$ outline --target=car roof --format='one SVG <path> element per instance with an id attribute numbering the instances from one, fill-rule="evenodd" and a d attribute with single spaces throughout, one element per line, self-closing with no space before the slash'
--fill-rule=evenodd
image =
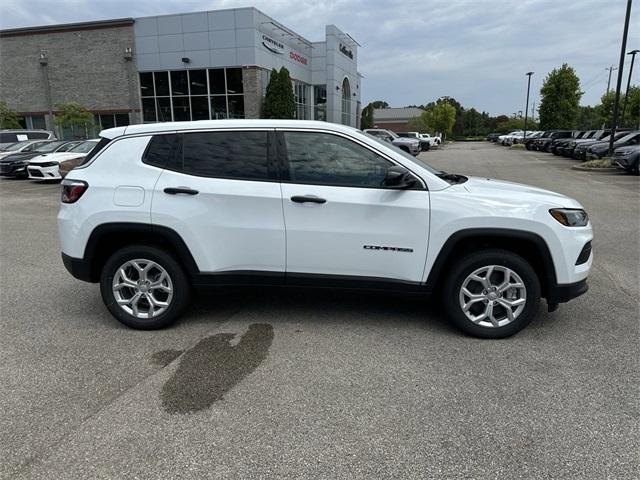
<path id="1" fill-rule="evenodd" d="M 349 126 L 321 121 L 293 120 L 203 120 L 199 121 L 179 122 L 170 122 L 132 125 L 107 129 L 100 132 L 100 136 L 111 139 L 122 136 L 157 133 L 173 131 L 208 130 L 255 128 L 302 128 L 326 130 L 330 131 L 346 133 L 351 133 L 357 129 Z"/>

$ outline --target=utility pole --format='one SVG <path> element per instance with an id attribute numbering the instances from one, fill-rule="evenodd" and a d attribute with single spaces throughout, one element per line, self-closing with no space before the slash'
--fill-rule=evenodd
<path id="1" fill-rule="evenodd" d="M 609 70 L 608 80 L 607 89 L 606 93 L 608 94 L 610 89 L 610 85 L 612 72 L 613 70 L 617 70 L 617 68 L 613 66 L 609 66 L 611 67 L 605 68 L 605 70 Z"/>
<path id="2" fill-rule="evenodd" d="M 528 109 L 529 99 L 530 90 L 531 76 L 535 73 L 533 72 L 527 72 L 526 75 L 528 77 L 527 88 L 526 104 L 525 111 L 524 127 L 523 138 L 523 143 L 526 141 Z"/>
<path id="3" fill-rule="evenodd" d="M 534 100 L 532 107 L 531 116 L 533 121 L 535 122 L 535 107 L 536 103 Z"/>
<path id="4" fill-rule="evenodd" d="M 620 56 L 619 66 L 613 113 L 612 129 L 609 142 L 609 155 L 613 154 L 614 135 L 615 136 L 618 119 L 618 108 L 624 63 L 625 52 L 626 48 L 629 25 L 632 4 L 632 0 L 627 0 L 627 5 L 626 12 Z"/>
<path id="5" fill-rule="evenodd" d="M 626 54 L 632 56 L 631 61 L 626 90 L 623 106 L 621 118 L 621 124 L 623 124 L 625 115 L 630 85 L 634 63 L 635 55 L 640 52 L 640 50 L 636 49 Z"/>

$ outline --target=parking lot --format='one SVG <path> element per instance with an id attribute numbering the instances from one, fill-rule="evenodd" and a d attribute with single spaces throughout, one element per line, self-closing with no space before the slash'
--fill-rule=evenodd
<path id="1" fill-rule="evenodd" d="M 571 171 L 575 161 L 523 150 L 510 150 L 486 142 L 454 144 L 421 154 L 429 163 L 446 171 L 512 180 L 558 191 L 578 199 L 590 214 L 595 229 L 595 259 L 587 294 L 549 314 L 543 301 L 537 319 L 525 330 L 507 340 L 491 341 L 469 338 L 452 329 L 432 302 L 420 298 L 351 292 L 238 290 L 200 297 L 175 327 L 151 333 L 124 328 L 104 309 L 97 286 L 76 281 L 65 271 L 60 258 L 55 219 L 59 198 L 59 186 L 0 178 L 0 384 L 0 478 L 637 478 L 639 459 L 638 323 L 640 290 L 640 190 L 637 176 Z"/>

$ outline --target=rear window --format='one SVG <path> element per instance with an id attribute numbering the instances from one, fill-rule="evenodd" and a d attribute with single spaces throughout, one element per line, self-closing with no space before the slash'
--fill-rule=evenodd
<path id="1" fill-rule="evenodd" d="M 176 134 L 167 134 L 163 135 L 157 135 L 153 136 L 147 148 L 142 161 L 147 164 L 161 168 L 166 168 L 170 159 L 172 164 L 178 146 L 179 136 Z"/>
<path id="2" fill-rule="evenodd" d="M 100 140 L 92 150 L 85 156 L 83 160 L 78 166 L 84 165 L 86 164 L 99 152 L 108 144 L 109 144 L 111 140 L 107 138 L 102 137 Z"/>
<path id="3" fill-rule="evenodd" d="M 0 133 L 0 143 L 13 143 L 18 141 L 18 139 L 16 133 Z"/>
<path id="4" fill-rule="evenodd" d="M 25 132 L 26 136 L 30 139 L 49 139 L 51 135 L 47 132 Z"/>
<path id="5" fill-rule="evenodd" d="M 207 132 L 187 133 L 183 134 L 181 152 L 176 159 L 175 169 L 187 174 L 199 176 L 234 179 L 255 180 L 270 180 L 275 177 L 270 172 L 268 161 L 268 133 L 264 131 L 239 131 L 237 132 Z"/>

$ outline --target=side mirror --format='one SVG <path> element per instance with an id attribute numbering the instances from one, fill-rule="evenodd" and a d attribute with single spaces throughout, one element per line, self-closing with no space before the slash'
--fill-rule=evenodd
<path id="1" fill-rule="evenodd" d="M 399 166 L 393 166 L 387 169 L 385 177 L 383 181 L 383 186 L 385 186 L 396 189 L 408 189 L 414 187 L 417 183 L 415 178 L 406 168 Z"/>

